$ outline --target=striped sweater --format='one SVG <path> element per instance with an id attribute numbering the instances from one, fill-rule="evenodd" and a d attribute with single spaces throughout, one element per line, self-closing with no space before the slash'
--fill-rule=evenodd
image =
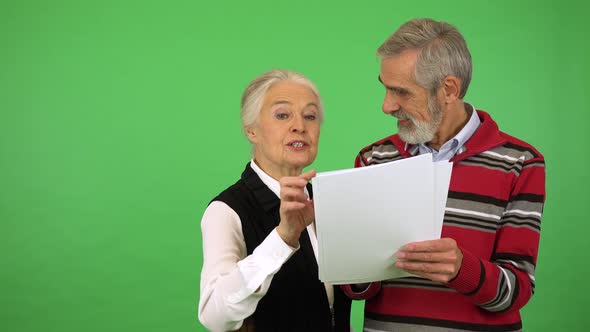
<path id="1" fill-rule="evenodd" d="M 347 295 L 355 299 L 366 299 L 365 310 L 365 331 L 520 331 L 522 327 L 519 309 L 523 307 L 534 293 L 535 281 L 534 275 L 537 258 L 542 210 L 545 199 L 545 165 L 543 156 L 532 146 L 500 131 L 497 125 L 486 112 L 477 111 L 482 123 L 476 132 L 466 143 L 464 149 L 452 159 L 453 167 L 441 236 L 455 239 L 463 253 L 462 265 L 458 275 L 446 285 L 415 277 L 395 279 L 374 283 L 361 293 L 354 292 L 350 285 L 342 286 Z M 418 153 L 418 146 L 406 144 L 396 134 L 369 145 L 361 150 L 355 161 L 356 167 L 378 164 L 414 156 Z"/>

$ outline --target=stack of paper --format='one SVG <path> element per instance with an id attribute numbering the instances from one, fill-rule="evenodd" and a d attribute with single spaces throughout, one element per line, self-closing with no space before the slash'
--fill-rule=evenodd
<path id="1" fill-rule="evenodd" d="M 390 279 L 410 275 L 394 267 L 396 251 L 406 243 L 440 238 L 451 173 L 452 163 L 446 162 L 433 163 L 431 153 L 378 165 L 339 171 L 319 173 L 312 179 L 319 255 L 319 276 L 322 281 L 337 284 L 358 283 Z"/>

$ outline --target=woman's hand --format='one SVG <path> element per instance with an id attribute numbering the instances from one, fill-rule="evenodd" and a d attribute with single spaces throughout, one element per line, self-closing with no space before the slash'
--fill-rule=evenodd
<path id="1" fill-rule="evenodd" d="M 313 201 L 309 200 L 304 190 L 307 184 L 316 174 L 316 170 L 312 170 L 295 177 L 284 177 L 279 180 L 280 186 L 280 222 L 276 229 L 280 237 L 291 247 L 297 247 L 301 232 L 314 221 L 314 214 Z"/>

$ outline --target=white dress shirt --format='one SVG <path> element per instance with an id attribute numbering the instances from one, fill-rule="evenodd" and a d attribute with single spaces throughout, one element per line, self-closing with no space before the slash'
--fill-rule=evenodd
<path id="1" fill-rule="evenodd" d="M 238 329 L 243 325 L 243 320 L 253 314 L 258 303 L 268 291 L 274 274 L 278 272 L 281 267 L 299 248 L 292 248 L 283 241 L 275 229 L 266 238 L 250 255 L 246 256 L 247 251 L 240 218 L 237 213 L 226 204 L 219 201 L 213 201 L 206 210 L 201 221 L 201 226 L 203 242 L 203 267 L 201 272 L 200 293 L 198 316 L 202 324 L 213 331 L 225 331 Z M 250 165 L 265 185 L 280 198 L 280 184 L 251 161 Z M 307 229 L 316 259 L 318 258 L 317 240 L 314 222 Z M 325 284 L 328 299 L 331 307 L 333 306 L 333 285 Z"/>

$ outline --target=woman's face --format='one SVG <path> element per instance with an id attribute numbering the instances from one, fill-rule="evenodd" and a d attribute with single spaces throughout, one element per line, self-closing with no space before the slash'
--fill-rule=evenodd
<path id="1" fill-rule="evenodd" d="M 251 127 L 246 130 L 248 138 L 254 144 L 254 160 L 264 171 L 277 180 L 284 176 L 299 175 L 304 168 L 312 163 L 316 157 L 319 140 L 320 126 L 319 99 L 309 88 L 301 84 L 290 81 L 284 81 L 275 84 L 267 92 L 257 122 Z"/>

